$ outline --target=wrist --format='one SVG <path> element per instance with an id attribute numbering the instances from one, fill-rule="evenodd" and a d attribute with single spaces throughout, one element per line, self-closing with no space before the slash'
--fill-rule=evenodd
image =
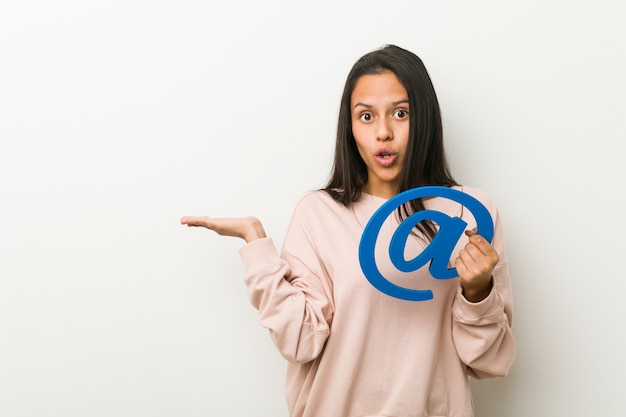
<path id="1" fill-rule="evenodd" d="M 483 300 L 489 296 L 493 287 L 493 279 L 490 279 L 487 285 L 481 287 L 475 288 L 467 288 L 461 283 L 462 289 L 462 294 L 466 300 L 472 303 L 477 303 Z"/>
<path id="2" fill-rule="evenodd" d="M 266 234 L 264 229 L 260 221 L 256 218 L 251 218 L 249 224 L 247 225 L 245 234 L 242 236 L 247 243 L 258 239 L 265 238 Z"/>

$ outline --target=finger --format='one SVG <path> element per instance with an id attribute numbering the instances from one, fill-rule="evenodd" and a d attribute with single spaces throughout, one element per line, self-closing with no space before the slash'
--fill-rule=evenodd
<path id="1" fill-rule="evenodd" d="M 485 271 L 478 269 L 476 264 L 466 262 L 460 257 L 456 260 L 455 264 L 459 281 L 465 288 L 468 286 L 474 286 L 478 284 L 483 281 L 486 277 L 490 275 L 490 270 Z"/>
<path id="2" fill-rule="evenodd" d="M 484 271 L 480 270 L 477 264 L 473 262 L 473 260 L 459 256 L 455 262 L 455 266 L 457 270 L 457 274 L 460 281 L 464 285 L 473 283 L 479 277 L 484 275 Z"/>
<path id="3" fill-rule="evenodd" d="M 486 254 L 490 254 L 491 252 L 495 252 L 495 251 L 490 243 L 483 237 L 477 234 L 475 235 L 470 236 L 469 240 L 469 244 L 471 244 L 475 246 L 482 252 Z"/>
<path id="4" fill-rule="evenodd" d="M 477 234 L 477 227 L 475 227 L 472 229 L 465 230 L 466 237 L 467 236 L 472 236 Z"/>
<path id="5" fill-rule="evenodd" d="M 181 219 L 181 223 L 190 227 L 206 227 L 208 228 L 210 224 L 210 218 L 205 216 L 200 217 L 190 216 L 186 216 L 182 218 Z"/>
<path id="6" fill-rule="evenodd" d="M 194 216 L 185 216 L 180 219 L 181 224 L 189 225 L 193 225 L 197 224 L 199 218 Z"/>
<path id="7" fill-rule="evenodd" d="M 495 267 L 499 259 L 497 253 L 492 249 L 486 254 L 474 244 L 470 243 L 463 249 L 459 253 L 459 259 L 462 261 L 465 268 L 468 273 L 474 275 L 479 275 L 490 274 Z"/>
<path id="8" fill-rule="evenodd" d="M 468 274 L 477 274 L 480 268 L 480 257 L 476 248 L 467 247 L 460 251 L 457 259 L 461 262 L 464 270 Z"/>
<path id="9" fill-rule="evenodd" d="M 468 272 L 467 268 L 460 255 L 455 261 L 455 266 L 457 271 L 457 275 L 462 282 L 466 276 L 467 278 Z"/>
<path id="10" fill-rule="evenodd" d="M 485 257 L 482 251 L 475 245 L 469 242 L 465 247 L 459 254 L 459 256 L 462 256 L 465 263 L 473 262 L 475 263 L 480 261 L 480 259 Z"/>

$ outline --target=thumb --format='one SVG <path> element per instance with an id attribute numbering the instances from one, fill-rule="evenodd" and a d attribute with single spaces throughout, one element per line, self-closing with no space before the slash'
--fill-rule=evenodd
<path id="1" fill-rule="evenodd" d="M 474 227 L 474 228 L 466 230 L 465 231 L 466 236 L 472 236 L 476 234 L 477 234 L 477 227 Z"/>

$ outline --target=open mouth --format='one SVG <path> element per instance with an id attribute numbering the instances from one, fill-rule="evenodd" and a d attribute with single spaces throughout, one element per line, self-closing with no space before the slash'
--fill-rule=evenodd
<path id="1" fill-rule="evenodd" d="M 378 153 L 375 156 L 376 161 L 382 166 L 384 167 L 388 167 L 393 164 L 395 160 L 397 155 L 394 153 L 390 151 L 385 150 Z"/>

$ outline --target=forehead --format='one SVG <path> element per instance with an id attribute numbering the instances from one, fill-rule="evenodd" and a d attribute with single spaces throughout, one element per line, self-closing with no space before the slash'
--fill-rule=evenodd
<path id="1" fill-rule="evenodd" d="M 361 76 L 357 81 L 354 89 L 351 95 L 351 100 L 353 105 L 360 102 L 378 101 L 398 101 L 407 99 L 407 91 L 394 73 L 388 71 L 377 74 L 369 74 Z"/>

